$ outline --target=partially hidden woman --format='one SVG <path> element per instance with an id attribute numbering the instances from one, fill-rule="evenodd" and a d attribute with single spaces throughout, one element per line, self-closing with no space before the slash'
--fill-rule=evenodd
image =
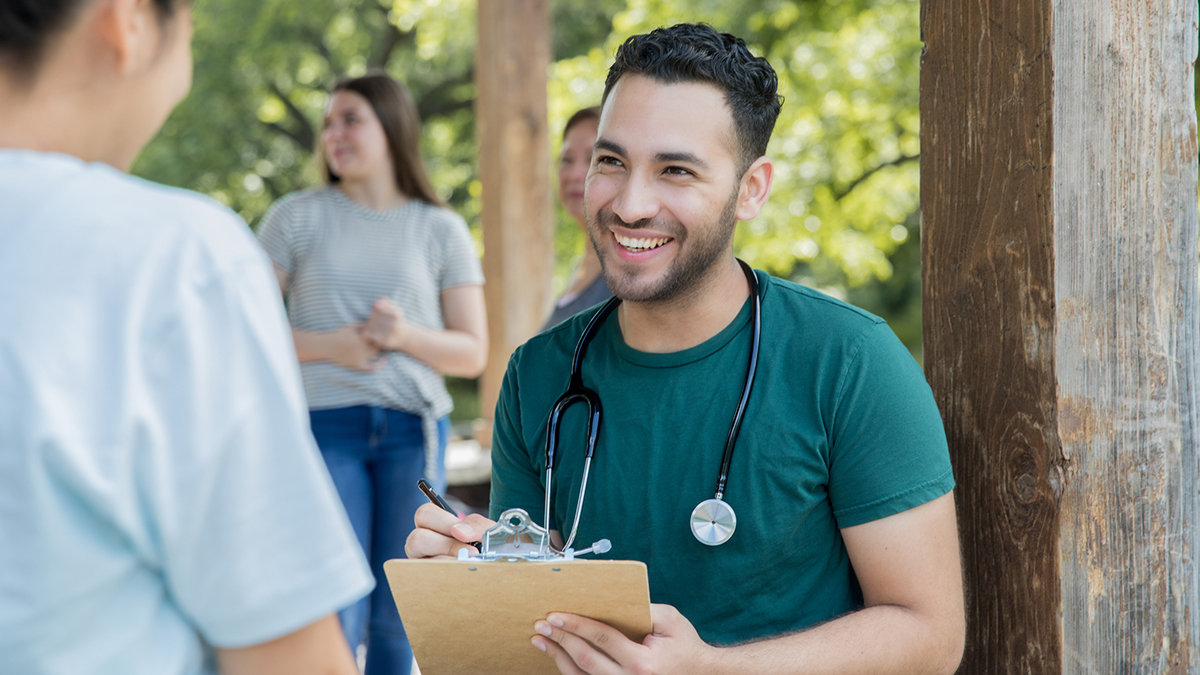
<path id="1" fill-rule="evenodd" d="M 466 223 L 439 200 L 428 179 L 419 151 L 420 121 L 409 91 L 385 74 L 370 74 L 338 83 L 330 94 L 318 150 L 328 184 L 281 199 L 265 216 L 258 238 L 272 260 L 285 297 L 309 406 L 313 433 L 378 582 L 373 595 L 340 613 L 351 648 L 367 643 L 367 674 L 410 673 L 412 654 L 382 570 L 384 560 L 402 558 L 416 509 L 424 500 L 415 483 L 422 477 L 444 490 L 444 454 L 452 405 L 441 375 L 475 377 L 483 371 L 488 347 L 481 267 Z"/>
<path id="2" fill-rule="evenodd" d="M 132 177 L 126 171 L 191 86 L 192 9 L 189 0 L 0 0 L 0 674 L 214 675 L 299 675 L 358 675 L 335 612 L 371 591 L 371 575 L 313 439 L 285 317 L 270 264 L 238 214 L 204 196 Z"/>
<path id="3" fill-rule="evenodd" d="M 584 203 L 584 195 L 586 179 L 591 163 L 593 148 L 597 139 L 600 110 L 597 106 L 579 110 L 570 117 L 564 127 L 558 170 L 559 194 L 563 207 L 576 221 L 585 235 L 584 254 L 566 290 L 557 300 L 552 313 L 542 330 L 548 329 L 579 312 L 605 301 L 612 296 L 603 277 L 599 258 L 588 239 Z"/>

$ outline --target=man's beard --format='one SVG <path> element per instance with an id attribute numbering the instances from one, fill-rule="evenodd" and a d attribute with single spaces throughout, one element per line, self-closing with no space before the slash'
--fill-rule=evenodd
<path id="1" fill-rule="evenodd" d="M 736 225 L 735 215 L 740 185 L 736 187 L 713 225 L 693 229 L 682 239 L 677 235 L 685 230 L 676 222 L 671 222 L 667 228 L 657 226 L 656 222 L 650 219 L 629 223 L 622 222 L 611 210 L 601 210 L 595 217 L 602 229 L 598 233 L 595 224 L 589 223 L 589 238 L 598 255 L 605 280 L 610 290 L 624 301 L 644 303 L 663 303 L 676 300 L 698 286 L 711 272 L 728 250 Z M 670 264 L 655 284 L 639 284 L 636 275 L 620 274 L 619 265 L 610 266 L 603 249 L 597 245 L 597 236 L 612 237 L 609 225 L 619 225 L 633 230 L 651 228 L 673 237 L 680 248 L 679 254 Z"/>

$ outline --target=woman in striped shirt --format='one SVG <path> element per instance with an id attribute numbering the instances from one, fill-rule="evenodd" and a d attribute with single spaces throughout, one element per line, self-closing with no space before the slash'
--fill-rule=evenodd
<path id="1" fill-rule="evenodd" d="M 413 515 L 423 499 L 414 484 L 422 476 L 444 489 L 443 459 L 451 402 L 441 375 L 477 377 L 484 368 L 488 345 L 481 267 L 465 221 L 444 206 L 427 178 L 419 152 L 420 124 L 415 106 L 405 87 L 384 74 L 372 74 L 337 84 L 326 109 L 319 151 L 328 184 L 280 199 L 265 217 L 258 237 L 274 263 L 288 309 L 310 409 L 313 431 L 378 583 L 372 596 L 340 613 L 351 648 L 368 641 L 367 673 L 408 673 L 413 657 L 382 572 L 383 561 L 404 556 L 404 541 L 413 527 Z"/>

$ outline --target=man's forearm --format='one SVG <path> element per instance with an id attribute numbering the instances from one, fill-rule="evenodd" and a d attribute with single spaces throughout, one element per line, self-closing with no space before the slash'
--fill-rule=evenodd
<path id="1" fill-rule="evenodd" d="M 880 605 L 852 613 L 802 632 L 756 642 L 714 650 L 712 663 L 702 671 L 716 675 L 731 675 L 750 672 L 765 675 L 802 673 L 806 675 L 840 674 L 953 674 L 961 658 L 964 631 L 961 625 L 920 615 L 907 608 L 893 605 Z"/>

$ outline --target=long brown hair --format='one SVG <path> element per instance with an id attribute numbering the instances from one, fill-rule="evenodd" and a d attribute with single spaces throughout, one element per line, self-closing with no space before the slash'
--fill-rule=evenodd
<path id="1" fill-rule="evenodd" d="M 360 77 L 340 80 L 330 92 L 349 91 L 362 96 L 371 106 L 383 129 L 387 141 L 397 187 L 405 196 L 422 200 L 439 207 L 446 207 L 445 203 L 437 194 L 428 178 L 420 153 L 420 135 L 421 123 L 419 115 L 410 93 L 401 83 L 383 73 L 370 73 Z M 333 173 L 324 154 L 323 145 L 319 143 L 318 153 L 324 177 L 329 184 L 340 183 L 340 177 Z"/>

